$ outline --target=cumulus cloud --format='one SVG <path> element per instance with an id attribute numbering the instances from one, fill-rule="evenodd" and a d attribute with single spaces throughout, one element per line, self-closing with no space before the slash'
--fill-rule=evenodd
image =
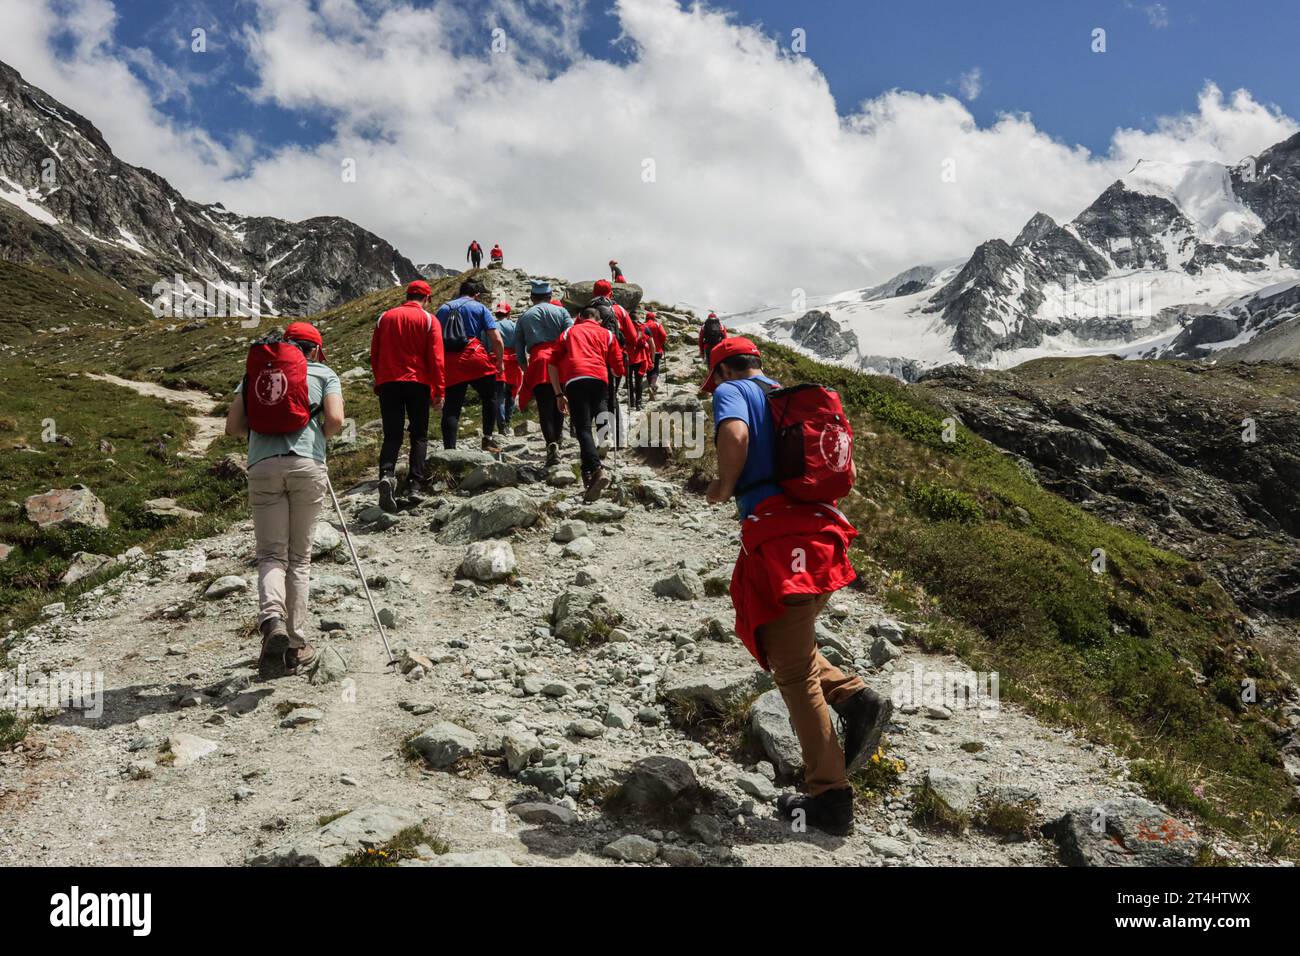
<path id="1" fill-rule="evenodd" d="M 916 263 L 960 257 L 990 236 L 1012 237 L 1035 210 L 1068 220 L 1140 158 L 1239 160 L 1294 132 L 1297 124 L 1240 90 L 1228 96 L 1207 83 L 1194 113 L 1159 120 L 1150 130 L 1120 130 L 1103 156 L 1056 140 L 1023 114 L 1009 114 L 982 128 L 959 99 L 893 89 L 842 116 L 815 61 L 782 48 L 759 30 L 706 7 L 683 8 L 674 0 L 619 0 L 615 8 L 624 56 L 616 63 L 584 56 L 576 40 L 584 15 L 581 0 L 491 0 L 471 14 L 449 1 L 416 8 L 401 0 L 330 0 L 310 7 L 295 0 L 257 0 L 240 40 L 257 80 L 246 93 L 254 101 L 328 117 L 334 132 L 324 145 L 279 147 L 234 171 L 230 154 L 206 144 L 201 130 L 175 129 L 151 107 L 147 89 L 110 55 L 111 16 L 96 29 L 99 41 L 67 58 L 51 52 L 52 20 L 29 32 L 35 51 L 25 54 L 0 36 L 0 58 L 41 62 L 29 78 L 95 119 L 124 159 L 148 164 L 198 196 L 244 212 L 299 218 L 323 214 L 346 215 L 390 240 L 416 261 L 459 262 L 469 238 L 504 244 L 508 263 L 571 278 L 596 276 L 611 256 L 658 298 L 729 310 L 788 300 L 795 288 L 813 293 L 863 286 Z M 80 90 L 69 77 L 87 75 L 96 63 L 119 90 L 111 99 Z M 354 159 L 356 182 L 343 182 L 339 167 Z M 107 0 L 74 0 L 107 14 Z M 493 51 L 494 28 L 505 32 L 505 48 Z M 187 141 L 210 148 L 185 155 Z M 158 135 L 165 148 L 141 141 Z"/>
<path id="2" fill-rule="evenodd" d="M 978 66 L 961 75 L 958 82 L 961 96 L 968 101 L 975 101 L 982 91 L 982 70 Z"/>

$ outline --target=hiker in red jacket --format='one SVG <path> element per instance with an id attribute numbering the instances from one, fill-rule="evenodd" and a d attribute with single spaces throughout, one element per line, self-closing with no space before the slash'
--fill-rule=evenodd
<path id="1" fill-rule="evenodd" d="M 561 411 L 570 414 L 580 448 L 582 477 L 585 489 L 584 499 L 589 502 L 596 501 L 610 481 L 602 466 L 593 426 L 601 416 L 610 413 L 607 399 L 610 374 L 620 375 L 624 373 L 623 353 L 614 334 L 601 324 L 599 309 L 588 306 L 580 312 L 575 324 L 562 333 L 551 356 L 548 372 L 551 385 L 557 395 Z"/>
<path id="2" fill-rule="evenodd" d="M 395 470 L 405 424 L 410 423 L 409 479 L 416 497 L 425 490 L 428 424 L 430 408 L 440 408 L 445 390 L 445 362 L 441 327 L 427 309 L 432 292 L 427 282 L 418 279 L 408 285 L 405 303 L 384 312 L 375 323 L 370 348 L 370 363 L 383 425 L 383 438 L 379 460 L 379 498 L 381 507 L 390 512 L 397 511 Z"/>
<path id="3" fill-rule="evenodd" d="M 848 559 L 848 547 L 858 533 L 833 503 L 808 503 L 791 498 L 772 478 L 777 474 L 777 441 L 767 394 L 781 385 L 763 374 L 760 352 L 750 340 L 736 336 L 716 345 L 709 356 L 709 373 L 700 390 L 713 393 L 718 476 L 705 493 L 710 505 L 736 498 L 741 524 L 741 545 L 730 587 L 739 638 L 764 669 L 770 671 L 788 709 L 805 761 L 805 794 L 783 794 L 777 806 L 786 817 L 842 836 L 853 831 L 853 792 L 846 778 L 875 753 L 883 729 L 892 712 L 892 703 L 869 689 L 860 677 L 847 675 L 829 663 L 816 647 L 815 621 L 833 593 L 857 576 Z M 843 749 L 835 733 L 829 709 L 840 714 L 845 736 Z M 846 465 L 854 477 L 851 457 Z"/>
<path id="4" fill-rule="evenodd" d="M 638 322 L 633 318 L 633 336 L 627 351 L 630 404 L 632 410 L 640 410 L 643 405 L 645 380 L 653 363 L 654 353 L 654 339 L 644 321 Z"/>
<path id="5" fill-rule="evenodd" d="M 482 253 L 482 249 L 477 240 L 472 240 L 467 251 L 467 261 L 470 261 L 472 269 L 477 269 L 481 267 Z"/>
<path id="6" fill-rule="evenodd" d="M 490 253 L 490 258 L 491 264 L 503 264 L 503 252 L 501 246 L 495 243 Z"/>
<path id="7" fill-rule="evenodd" d="M 611 272 L 611 278 L 613 283 L 626 283 L 627 280 L 621 270 L 621 268 L 616 260 L 610 259 L 609 264 Z"/>
<path id="8" fill-rule="evenodd" d="M 660 373 L 667 340 L 667 333 L 654 312 L 646 312 L 645 326 L 652 338 L 653 350 L 653 357 L 647 378 L 647 384 L 652 400 L 657 394 L 657 384 Z"/>

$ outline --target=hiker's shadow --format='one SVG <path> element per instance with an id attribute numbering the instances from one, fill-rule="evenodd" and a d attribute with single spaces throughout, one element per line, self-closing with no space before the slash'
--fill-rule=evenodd
<path id="1" fill-rule="evenodd" d="M 206 690 L 179 684 L 144 684 L 104 690 L 99 701 L 60 709 L 41 721 L 49 726 L 74 727 L 102 730 L 133 723 L 143 717 L 166 713 L 173 713 L 188 709 L 203 714 L 221 713 L 228 717 L 239 717 L 257 708 L 261 702 L 274 693 L 274 687 L 251 685 L 236 692 L 213 694 Z M 188 703 L 178 703 L 178 699 L 186 699 L 188 694 Z"/>

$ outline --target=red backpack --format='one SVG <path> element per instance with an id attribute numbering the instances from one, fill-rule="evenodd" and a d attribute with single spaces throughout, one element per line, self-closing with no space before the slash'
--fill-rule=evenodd
<path id="1" fill-rule="evenodd" d="M 852 489 L 853 432 L 837 392 L 827 387 L 815 384 L 802 384 L 776 390 L 760 381 L 767 398 L 775 434 L 774 460 L 775 472 L 773 479 L 788 496 L 803 502 L 835 503 Z"/>
<path id="2" fill-rule="evenodd" d="M 248 426 L 253 431 L 267 435 L 292 434 L 305 428 L 317 410 L 310 405 L 307 378 L 307 360 L 301 349 L 277 330 L 250 345 L 242 391 Z"/>

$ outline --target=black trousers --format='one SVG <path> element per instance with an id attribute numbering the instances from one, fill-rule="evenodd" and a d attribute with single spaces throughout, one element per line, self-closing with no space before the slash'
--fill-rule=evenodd
<path id="1" fill-rule="evenodd" d="M 645 377 L 637 366 L 633 365 L 629 370 L 629 403 L 632 409 L 636 410 L 641 408 L 643 400 Z"/>
<path id="2" fill-rule="evenodd" d="M 444 448 L 455 449 L 459 426 L 459 420 L 468 389 L 472 386 L 478 395 L 482 406 L 482 428 L 484 437 L 492 436 L 497 418 L 496 391 L 497 382 L 494 373 L 480 378 L 447 387 L 441 420 L 441 429 Z"/>
<path id="3" fill-rule="evenodd" d="M 412 483 L 421 484 L 425 481 L 430 400 L 430 386 L 416 382 L 402 381 L 385 383 L 379 386 L 378 395 L 383 427 L 383 441 L 381 447 L 379 469 L 381 479 L 394 475 L 405 426 L 409 422 L 410 445 L 409 472 Z"/>
<path id="4" fill-rule="evenodd" d="M 597 470 L 601 465 L 594 428 L 595 419 L 602 413 L 609 411 L 607 383 L 596 379 L 583 378 L 569 383 L 565 389 L 569 404 L 571 419 L 577 433 L 577 438 L 580 449 L 581 467 L 584 475 L 589 475 Z"/>
<path id="5" fill-rule="evenodd" d="M 550 384 L 543 383 L 536 386 L 533 393 L 538 403 L 539 419 L 542 432 L 547 443 L 560 443 L 562 438 L 564 425 L 564 414 L 559 410 L 554 391 Z"/>
<path id="6" fill-rule="evenodd" d="M 478 269 L 481 265 L 482 257 L 481 253 L 471 255 L 471 264 L 473 269 Z"/>
<path id="7" fill-rule="evenodd" d="M 658 351 L 655 355 L 653 364 L 648 374 L 648 382 L 652 387 L 656 384 L 661 371 L 663 353 Z"/>

